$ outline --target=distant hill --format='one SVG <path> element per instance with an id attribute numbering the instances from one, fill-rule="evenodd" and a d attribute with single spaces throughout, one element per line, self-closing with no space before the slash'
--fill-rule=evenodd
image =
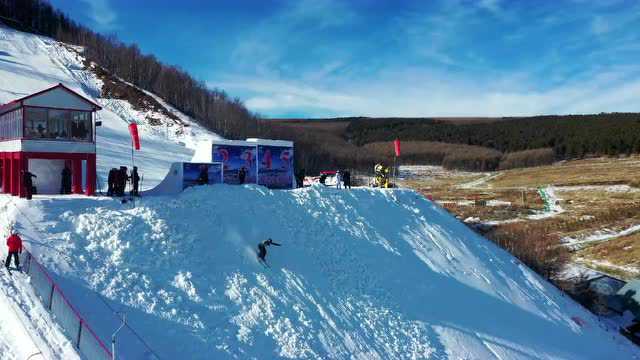
<path id="1" fill-rule="evenodd" d="M 381 118 L 355 117 L 316 119 L 274 119 L 261 121 L 262 127 L 268 134 L 290 139 L 306 152 L 300 160 L 300 165 L 313 170 L 328 167 L 370 169 L 376 161 L 392 161 L 392 147 L 389 143 L 397 138 L 404 142 L 402 159 L 403 163 L 418 163 L 441 164 L 448 167 L 487 171 L 506 168 L 542 165 L 558 160 L 604 155 L 613 156 L 640 153 L 640 113 L 603 113 L 591 115 L 581 115 L 487 118 Z"/>

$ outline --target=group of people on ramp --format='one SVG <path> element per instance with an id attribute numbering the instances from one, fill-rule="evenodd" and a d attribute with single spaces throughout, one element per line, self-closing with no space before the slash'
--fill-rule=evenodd
<path id="1" fill-rule="evenodd" d="M 141 178 L 138 173 L 138 169 L 135 165 L 131 171 L 131 175 L 128 175 L 128 170 L 126 166 L 122 166 L 118 169 L 113 167 L 108 174 L 108 185 L 107 196 L 114 196 L 123 197 L 125 194 L 127 184 L 131 182 L 131 187 L 130 196 L 135 196 L 136 197 L 140 196 L 139 191 L 139 187 Z"/>

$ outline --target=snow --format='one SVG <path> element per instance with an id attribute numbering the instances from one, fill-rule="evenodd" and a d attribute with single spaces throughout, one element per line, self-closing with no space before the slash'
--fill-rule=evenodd
<path id="1" fill-rule="evenodd" d="M 622 193 L 635 192 L 640 191 L 640 189 L 632 187 L 628 185 L 621 184 L 619 185 L 595 185 L 573 186 L 560 186 L 556 187 L 556 191 L 561 192 L 584 191 L 600 191 L 618 193 Z"/>
<path id="2" fill-rule="evenodd" d="M 620 231 L 615 231 L 610 229 L 606 229 L 599 230 L 590 235 L 583 237 L 573 237 L 567 236 L 562 238 L 561 242 L 567 246 L 573 249 L 579 249 L 583 247 L 588 244 L 596 242 L 602 242 L 633 234 L 640 231 L 640 225 L 634 225 Z"/>
<path id="3" fill-rule="evenodd" d="M 21 210 L 47 228 L 46 247 L 31 245 L 44 264 L 55 273 L 63 285 L 74 289 L 72 302 L 95 292 L 106 299 L 118 310 L 126 310 L 129 323 L 158 352 L 168 358 L 276 358 L 498 358 L 509 359 L 548 358 L 638 358 L 640 353 L 624 339 L 599 327 L 596 318 L 512 257 L 413 191 L 358 188 L 347 192 L 321 186 L 289 191 L 273 191 L 253 185 L 237 186 L 215 185 L 188 189 L 177 197 L 144 197 L 134 208 L 106 198 L 63 198 L 37 197 L 30 203 L 20 199 Z M 269 236 L 284 246 L 270 248 L 267 259 L 272 268 L 263 268 L 256 260 L 255 245 Z M 80 313 L 86 313 L 98 303 L 79 301 Z M 106 337 L 113 329 L 107 326 L 96 331 Z M 19 226 L 28 229 L 31 224 L 20 222 Z M 57 251 L 74 255 L 64 258 Z"/>
<path id="4" fill-rule="evenodd" d="M 542 193 L 546 194 L 546 203 L 545 210 L 533 215 L 528 216 L 528 219 L 534 220 L 538 220 L 550 218 L 558 215 L 566 211 L 561 207 L 560 202 L 563 200 L 557 196 L 556 192 L 556 188 L 553 186 L 548 186 L 539 190 Z"/>
<path id="5" fill-rule="evenodd" d="M 99 187 L 106 191 L 106 176 L 110 168 L 122 165 L 131 166 L 131 150 L 127 124 L 133 120 L 138 120 L 143 150 L 136 152 L 135 163 L 140 167 L 143 178 L 142 188 L 150 188 L 161 182 L 173 161 L 189 161 L 194 151 L 186 146 L 207 138 L 218 139 L 218 136 L 201 128 L 190 118 L 167 105 L 168 109 L 190 126 L 186 127 L 184 136 L 167 139 L 164 126 L 157 130 L 143 123 L 146 114 L 133 110 L 127 101 L 97 98 L 98 102 L 106 108 L 97 114 L 97 119 L 103 121 L 103 126 L 97 128 L 97 140 Z M 68 46 L 59 43 L 48 38 L 24 33 L 0 26 L 0 104 L 16 99 L 61 83 L 93 100 L 100 95 L 102 82 L 90 72 L 85 70 L 80 56 Z M 37 355 L 32 358 L 63 359 L 79 358 L 76 352 L 47 312 L 35 298 L 26 277 L 16 273 L 11 280 L 6 272 L 0 274 L 0 283 L 3 290 L 0 294 L 0 359 L 23 359 L 42 351 L 42 356 Z M 5 208 L 0 216 L 0 220 L 6 225 L 15 214 Z M 170 122 L 160 114 L 151 114 L 165 124 Z M 6 206 L 12 207 L 4 197 L 2 201 Z M 6 250 L 3 246 L 0 256 L 6 255 Z M 7 235 L 3 230 L 0 235 Z"/>

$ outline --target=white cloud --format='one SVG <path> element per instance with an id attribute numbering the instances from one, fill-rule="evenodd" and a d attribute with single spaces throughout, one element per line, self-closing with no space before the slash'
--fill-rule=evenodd
<path id="1" fill-rule="evenodd" d="M 640 72 L 629 79 L 629 69 L 605 72 L 547 89 L 541 89 L 527 82 L 527 76 L 520 74 L 504 76 L 486 84 L 479 84 L 475 81 L 456 77 L 446 73 L 426 72 L 415 69 L 392 71 L 379 74 L 378 79 L 357 81 L 350 79 L 338 87 L 328 88 L 315 87 L 294 81 L 277 79 L 260 80 L 244 77 L 235 78 L 216 84 L 222 87 L 252 94 L 247 97 L 246 104 L 253 111 L 270 114 L 308 114 L 315 117 L 344 116 L 395 116 L 414 117 L 437 116 L 524 116 L 546 114 L 559 114 L 640 111 L 640 105 L 637 101 L 637 96 L 640 92 Z"/>
<path id="2" fill-rule="evenodd" d="M 463 1 L 445 1 L 431 11 L 408 10 L 380 25 L 380 29 L 397 47 L 390 52 L 382 45 L 375 53 L 357 54 L 350 58 L 331 45 L 332 56 L 320 59 L 312 57 L 316 44 L 309 43 L 301 57 L 309 57 L 301 65 L 289 61 L 289 55 L 300 56 L 298 47 L 292 51 L 292 43 L 313 41 L 315 37 L 300 34 L 310 28 L 340 27 L 347 22 L 358 21 L 358 17 L 341 3 L 326 1 L 296 3 L 273 18 L 266 20 L 244 36 L 234 55 L 234 63 L 243 65 L 234 68 L 212 85 L 240 94 L 250 109 L 269 116 L 295 115 L 320 117 L 361 115 L 370 116 L 513 116 L 624 111 L 640 111 L 637 95 L 640 91 L 640 68 L 628 62 L 638 51 L 637 33 L 631 32 L 618 33 L 638 21 L 637 14 L 614 16 L 605 13 L 594 17 L 592 11 L 561 14 L 552 6 L 541 6 L 531 10 L 531 22 L 511 22 L 515 10 L 500 1 L 488 0 L 477 2 L 472 6 Z M 496 32 L 496 38 L 487 39 L 488 47 L 496 47 L 501 57 L 514 57 L 515 61 L 507 64 L 482 46 L 476 48 L 474 35 L 487 27 L 486 11 L 493 13 L 500 24 L 509 23 L 509 33 Z M 521 49 L 527 55 L 505 51 L 506 45 Z M 533 58 L 530 51 L 522 46 L 528 42 L 527 46 L 538 47 Z"/>
<path id="3" fill-rule="evenodd" d="M 114 11 L 109 2 L 109 0 L 80 0 L 88 6 L 88 15 L 95 23 L 101 30 L 105 30 L 112 29 L 116 25 L 117 17 L 117 13 Z"/>
<path id="4" fill-rule="evenodd" d="M 591 27 L 591 31 L 596 35 L 602 35 L 608 32 L 609 32 L 610 28 L 609 22 L 604 18 L 601 16 L 597 16 L 592 20 Z"/>

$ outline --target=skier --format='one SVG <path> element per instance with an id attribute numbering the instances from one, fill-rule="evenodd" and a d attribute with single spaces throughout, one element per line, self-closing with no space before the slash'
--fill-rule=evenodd
<path id="1" fill-rule="evenodd" d="M 131 196 L 133 197 L 134 196 L 139 197 L 139 186 L 140 178 L 138 174 L 137 168 L 138 167 L 134 166 L 130 177 L 132 184 Z"/>
<path id="2" fill-rule="evenodd" d="M 266 247 L 272 245 L 277 246 L 281 246 L 281 244 L 276 243 L 270 238 L 268 238 L 268 239 L 258 244 L 258 257 L 262 262 L 266 263 L 265 257 L 266 257 L 267 252 Z"/>
<path id="3" fill-rule="evenodd" d="M 23 185 L 25 189 L 26 199 L 28 200 L 32 199 L 33 189 L 33 182 L 32 178 L 36 177 L 37 179 L 37 176 L 31 173 L 27 170 L 26 170 L 24 171 L 23 172 Z"/>
<path id="4" fill-rule="evenodd" d="M 238 176 L 239 184 L 244 184 L 246 176 L 246 171 L 245 167 L 242 167 L 238 172 Z"/>
<path id="5" fill-rule="evenodd" d="M 10 232 L 12 234 L 8 237 L 6 242 L 8 247 L 8 253 L 7 257 L 5 261 L 5 267 L 8 269 L 10 265 L 11 257 L 13 256 L 16 268 L 19 268 L 19 258 L 18 254 L 21 253 L 23 249 L 22 244 L 22 240 L 19 235 L 17 231 L 13 226 Z"/>
<path id="6" fill-rule="evenodd" d="M 61 177 L 61 188 L 60 193 L 63 194 L 70 194 L 71 192 L 71 172 L 69 168 L 65 165 L 64 169 L 62 170 Z"/>
<path id="7" fill-rule="evenodd" d="M 343 178 L 342 173 L 339 169 L 337 172 L 336 170 L 336 176 L 335 174 L 336 180 L 336 187 L 337 189 L 341 189 L 342 187 L 342 182 Z"/>
<path id="8" fill-rule="evenodd" d="M 342 178 L 343 178 L 344 188 L 347 189 L 351 189 L 351 181 L 350 172 L 348 171 L 344 171 Z"/>

